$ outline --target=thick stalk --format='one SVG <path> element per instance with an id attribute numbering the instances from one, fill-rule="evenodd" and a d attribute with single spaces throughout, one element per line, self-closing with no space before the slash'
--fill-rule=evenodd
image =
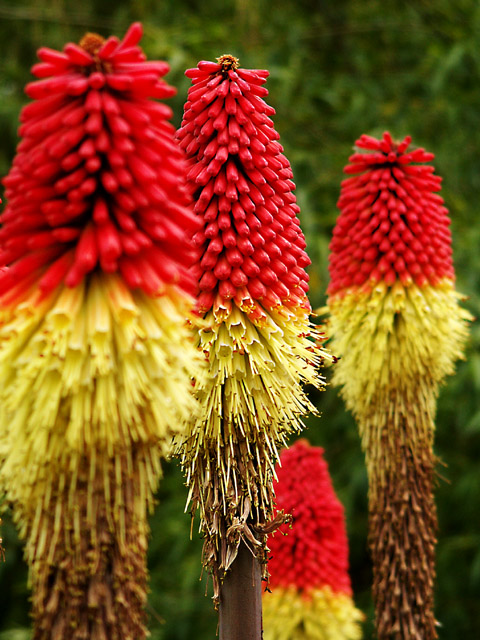
<path id="1" fill-rule="evenodd" d="M 382 430 L 381 446 L 372 452 L 367 449 L 367 463 L 370 471 L 369 530 L 369 541 L 373 564 L 373 594 L 375 605 L 377 635 L 380 640 L 433 640 L 437 639 L 433 593 L 435 574 L 435 550 L 437 521 L 433 491 L 435 458 L 433 452 L 433 422 L 429 411 L 420 411 L 421 399 L 414 403 L 409 403 L 401 393 L 391 393 L 389 419 Z M 381 424 L 381 418 L 379 414 L 377 424 Z"/>
<path id="2" fill-rule="evenodd" d="M 262 640 L 262 612 L 261 567 L 258 560 L 247 547 L 244 542 L 240 543 L 237 556 L 225 578 L 220 591 L 219 618 L 219 640 Z"/>

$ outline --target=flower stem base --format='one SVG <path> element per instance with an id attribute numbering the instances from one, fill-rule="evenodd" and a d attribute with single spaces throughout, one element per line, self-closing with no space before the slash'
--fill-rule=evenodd
<path id="1" fill-rule="evenodd" d="M 242 541 L 239 547 L 236 558 L 221 587 L 219 613 L 219 640 L 262 640 L 262 596 L 261 592 L 262 572 L 260 562 Z"/>

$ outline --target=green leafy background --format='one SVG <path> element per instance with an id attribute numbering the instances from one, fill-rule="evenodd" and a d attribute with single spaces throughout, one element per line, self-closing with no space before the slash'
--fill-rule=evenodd
<path id="1" fill-rule="evenodd" d="M 172 102 L 178 126 L 189 83 L 182 73 L 201 59 L 213 59 L 227 52 L 239 57 L 244 68 L 269 68 L 269 102 L 277 109 L 275 124 L 294 170 L 301 216 L 311 258 L 311 299 L 314 307 L 325 303 L 329 238 L 337 215 L 336 205 L 342 173 L 353 144 L 363 132 L 378 136 L 388 129 L 396 139 L 410 134 L 415 144 L 435 153 L 436 172 L 444 178 L 442 193 L 451 213 L 458 288 L 468 296 L 465 305 L 479 316 L 480 233 L 479 212 L 480 176 L 480 4 L 474 0 L 415 0 L 392 3 L 384 0 L 189 0 L 9 0 L 0 0 L 0 175 L 5 175 L 14 154 L 19 110 L 27 102 L 22 87 L 31 79 L 29 68 L 36 61 L 35 50 L 42 45 L 60 49 L 68 41 L 78 41 L 86 30 L 122 36 L 131 21 L 142 20 L 145 32 L 142 44 L 149 57 L 168 60 L 172 69 L 167 79 L 179 89 Z M 438 406 L 436 452 L 444 462 L 436 491 L 440 525 L 439 530 L 436 600 L 441 639 L 478 638 L 480 623 L 480 513 L 480 328 L 474 323 L 466 361 L 459 364 L 457 373 L 442 390 Z M 205 578 L 200 582 L 200 539 L 189 540 L 190 518 L 183 513 L 186 494 L 177 465 L 166 464 L 157 510 L 151 519 L 149 624 L 153 640 L 214 639 L 217 622 Z M 312 398 L 324 415 L 309 421 L 306 435 L 313 444 L 324 446 L 337 492 L 345 505 L 350 543 L 351 572 L 356 602 L 366 613 L 365 637 L 372 637 L 371 571 L 366 545 L 366 475 L 355 424 L 332 387 Z M 0 640 L 29 640 L 29 608 L 26 570 L 14 528 L 6 516 L 2 530 L 7 558 L 0 566 Z"/>

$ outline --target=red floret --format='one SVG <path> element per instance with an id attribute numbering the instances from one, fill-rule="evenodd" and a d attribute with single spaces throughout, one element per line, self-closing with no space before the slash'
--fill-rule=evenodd
<path id="1" fill-rule="evenodd" d="M 192 292 L 197 285 L 189 268 L 196 257 L 188 241 L 198 228 L 185 183 L 186 166 L 184 156 L 174 140 L 175 129 L 168 121 L 172 114 L 169 107 L 151 98 L 170 98 L 176 91 L 160 78 L 169 70 L 166 62 L 149 62 L 138 45 L 142 32 L 141 25 L 135 22 L 121 41 L 111 36 L 107 41 L 95 34 L 87 34 L 78 45 L 69 42 L 62 52 L 42 48 L 37 52 L 41 62 L 33 67 L 33 73 L 40 79 L 27 85 L 26 94 L 35 101 L 23 108 L 19 133 L 22 138 L 10 172 L 4 181 L 8 203 L 1 217 L 0 244 L 0 266 L 8 267 L 0 275 L 0 296 L 15 287 L 25 288 L 34 282 L 46 293 L 63 283 L 73 288 L 91 271 L 119 272 L 129 287 L 138 287 L 151 294 L 161 291 L 164 284 L 173 282 Z"/>
<path id="2" fill-rule="evenodd" d="M 405 284 L 414 282 L 419 286 L 435 284 L 444 278 L 454 279 L 448 211 L 443 200 L 437 193 L 441 188 L 441 177 L 434 175 L 434 167 L 422 163 L 431 161 L 434 156 L 420 148 L 407 152 L 411 140 L 408 136 L 401 143 L 395 143 L 388 132 L 380 140 L 364 135 L 355 144 L 361 150 L 351 156 L 345 170 L 346 174 L 357 174 L 343 181 L 338 205 L 340 212 L 330 245 L 330 272 L 331 280 L 328 290 L 330 294 L 356 286 L 383 281 L 390 285 L 399 280 Z"/>
<path id="3" fill-rule="evenodd" d="M 198 310 L 205 312 L 215 304 L 231 298 L 251 298 L 267 308 L 282 304 L 304 304 L 309 280 L 304 268 L 311 262 L 305 251 L 306 243 L 298 221 L 299 208 L 296 202 L 291 167 L 278 140 L 279 136 L 270 117 L 276 112 L 262 99 L 269 93 L 263 86 L 268 75 L 267 71 L 241 69 L 233 55 L 220 57 L 218 63 L 203 61 L 185 73 L 194 82 L 189 91 L 182 124 L 177 136 L 190 161 L 188 179 L 195 202 L 195 211 L 203 227 L 193 238 L 201 254 L 196 269 L 199 280 Z"/>

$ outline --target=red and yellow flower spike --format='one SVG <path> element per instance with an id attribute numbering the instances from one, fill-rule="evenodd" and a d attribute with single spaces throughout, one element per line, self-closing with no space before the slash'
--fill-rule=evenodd
<path id="1" fill-rule="evenodd" d="M 192 374 L 196 376 L 200 361 L 184 321 L 193 302 L 194 281 L 190 269 L 194 254 L 188 239 L 198 227 L 185 184 L 185 158 L 174 139 L 170 108 L 151 99 L 171 96 L 175 91 L 161 79 L 169 67 L 163 62 L 147 62 L 138 43 L 143 32 L 139 23 L 133 24 L 122 41 L 88 33 L 78 45 L 69 42 L 61 52 L 43 48 L 37 52 L 42 62 L 32 68 L 38 80 L 26 86 L 32 102 L 21 111 L 20 144 L 9 175 L 4 180 L 8 203 L 0 219 L 0 416 L 3 429 L 0 437 L 1 479 L 25 544 L 33 595 L 34 639 L 145 638 L 147 516 L 161 474 L 160 459 L 169 451 L 171 439 L 195 407 L 190 391 Z"/>
<path id="2" fill-rule="evenodd" d="M 455 290 L 448 212 L 439 193 L 441 180 L 428 163 L 434 156 L 419 148 L 410 151 L 410 137 L 396 144 L 387 132 L 380 141 L 367 135 L 361 137 L 345 171 L 352 176 L 343 181 L 339 203 L 340 213 L 331 243 L 329 299 L 331 348 L 340 359 L 334 371 L 333 382 L 341 387 L 342 396 L 357 420 L 366 457 L 369 478 L 370 546 L 373 559 L 377 633 L 380 640 L 391 638 L 420 638 L 430 640 L 437 637 L 433 608 L 434 552 L 437 521 L 433 493 L 435 457 L 433 453 L 434 419 L 439 384 L 454 371 L 454 363 L 463 353 L 468 334 L 469 313 L 459 306 L 460 295 Z"/>
<path id="3" fill-rule="evenodd" d="M 314 344 L 320 333 L 310 324 L 306 266 L 310 263 L 300 227 L 291 169 L 270 116 L 275 112 L 264 100 L 267 71 L 241 69 L 236 58 L 225 54 L 216 63 L 203 61 L 185 73 L 192 81 L 178 138 L 190 161 L 188 177 L 201 227 L 192 240 L 201 253 L 196 268 L 199 284 L 197 310 L 205 322 L 199 333 L 199 346 L 208 359 L 209 370 L 204 384 L 197 385 L 203 411 L 180 449 L 190 492 L 192 514 L 199 507 L 204 538 L 204 564 L 214 575 L 214 599 L 217 603 L 221 580 L 235 558 L 242 536 L 263 561 L 265 547 L 262 533 L 273 513 L 273 476 L 278 447 L 285 444 L 286 436 L 302 428 L 301 416 L 314 409 L 300 386 L 302 382 L 322 387 L 324 383 L 317 370 L 326 353 Z"/>
<path id="4" fill-rule="evenodd" d="M 263 628 L 265 640 L 360 640 L 362 633 L 360 623 L 365 616 L 354 606 L 348 567 L 348 543 L 346 532 L 344 510 L 334 491 L 327 464 L 323 457 L 324 450 L 319 447 L 313 447 L 303 438 L 289 448 L 282 451 L 276 471 L 278 480 L 274 483 L 277 508 L 293 516 L 291 527 L 283 525 L 280 530 L 268 539 L 269 553 L 270 592 L 265 591 L 263 598 Z"/>

